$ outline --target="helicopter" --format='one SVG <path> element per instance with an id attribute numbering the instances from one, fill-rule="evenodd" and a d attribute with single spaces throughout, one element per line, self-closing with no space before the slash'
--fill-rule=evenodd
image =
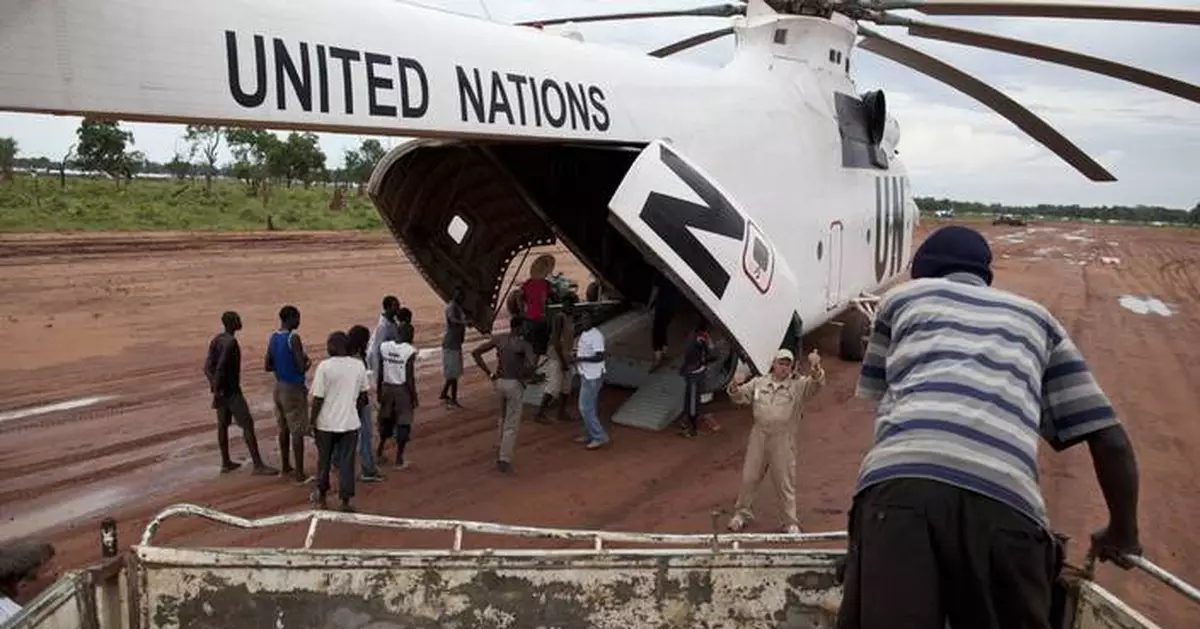
<path id="1" fill-rule="evenodd" d="M 991 108 L 1092 181 L 1114 181 L 1114 175 L 1032 112 L 984 82 L 884 34 L 875 27 L 904 27 L 910 35 L 1033 58 L 1114 77 L 1200 103 L 1200 86 L 1084 54 L 898 15 L 906 9 L 937 16 L 1001 16 L 1114 20 L 1200 25 L 1200 10 L 1011 0 L 754 0 L 686 9 L 561 17 L 507 24 L 390 0 L 361 0 L 350 10 L 334 0 L 216 0 L 167 6 L 153 0 L 0 0 L 0 110 L 165 122 L 209 124 L 407 137 L 376 165 L 367 190 L 399 246 L 440 297 L 462 288 L 464 310 L 478 331 L 490 333 L 503 298 L 506 273 L 524 251 L 561 242 L 626 310 L 605 323 L 616 333 L 641 340 L 648 315 L 642 305 L 660 277 L 682 293 L 692 317 L 705 318 L 728 344 L 727 358 L 710 374 L 709 391 L 724 386 L 739 363 L 764 374 L 780 346 L 796 347 L 803 335 L 831 322 L 841 325 L 839 352 L 846 360 L 860 360 L 878 295 L 907 272 L 919 213 L 899 151 L 900 129 L 882 90 L 859 91 L 852 75 L 852 57 L 866 51 L 933 78 Z M 584 41 L 577 31 L 555 34 L 550 27 L 590 22 L 651 19 L 701 15 L 727 21 L 726 25 L 644 53 Z M 611 353 L 609 379 L 669 395 L 653 385 L 640 340 Z M 671 55 L 725 37 L 736 39 L 732 60 L 717 69 L 677 61 Z"/>

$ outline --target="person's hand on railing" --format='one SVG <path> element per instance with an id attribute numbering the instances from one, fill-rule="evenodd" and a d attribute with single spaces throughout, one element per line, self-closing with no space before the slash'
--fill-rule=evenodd
<path id="1" fill-rule="evenodd" d="M 1110 561 L 1123 569 L 1129 570 L 1134 564 L 1128 560 L 1127 556 L 1139 556 L 1143 553 L 1136 531 L 1122 531 L 1115 528 L 1111 525 L 1093 533 L 1091 537 L 1091 546 L 1090 553 L 1102 561 Z"/>

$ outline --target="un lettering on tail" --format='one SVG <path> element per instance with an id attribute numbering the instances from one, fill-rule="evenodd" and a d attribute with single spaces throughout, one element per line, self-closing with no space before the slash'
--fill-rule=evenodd
<path id="1" fill-rule="evenodd" d="M 730 334 L 735 345 L 759 372 L 766 372 L 799 303 L 799 292 L 794 274 L 774 242 L 732 196 L 698 166 L 664 141 L 653 141 L 641 152 L 610 201 L 610 221 L 632 241 L 652 263 L 669 275 L 701 311 Z"/>

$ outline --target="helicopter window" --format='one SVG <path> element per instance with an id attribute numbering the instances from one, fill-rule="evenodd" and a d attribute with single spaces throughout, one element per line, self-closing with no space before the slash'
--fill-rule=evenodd
<path id="1" fill-rule="evenodd" d="M 836 63 L 837 61 L 837 54 L 836 50 L 830 48 L 829 53 L 829 59 L 831 63 Z"/>
<path id="2" fill-rule="evenodd" d="M 469 231 L 470 227 L 466 221 L 460 215 L 455 215 L 451 220 L 447 228 L 447 233 L 455 243 L 461 245 Z"/>
<path id="3" fill-rule="evenodd" d="M 774 32 L 773 40 L 775 44 L 781 45 L 786 44 L 787 40 L 787 33 L 789 32 L 785 29 L 776 29 Z"/>
<path id="4" fill-rule="evenodd" d="M 822 257 L 823 253 L 823 242 L 818 240 L 816 254 L 817 252 L 817 260 L 820 261 Z"/>

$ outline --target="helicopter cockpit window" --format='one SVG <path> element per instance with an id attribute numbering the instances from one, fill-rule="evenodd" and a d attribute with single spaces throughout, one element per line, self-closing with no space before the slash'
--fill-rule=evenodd
<path id="1" fill-rule="evenodd" d="M 461 245 L 465 239 L 469 231 L 470 227 L 468 223 L 459 215 L 455 215 L 448 224 L 447 229 L 447 233 L 456 244 Z"/>

